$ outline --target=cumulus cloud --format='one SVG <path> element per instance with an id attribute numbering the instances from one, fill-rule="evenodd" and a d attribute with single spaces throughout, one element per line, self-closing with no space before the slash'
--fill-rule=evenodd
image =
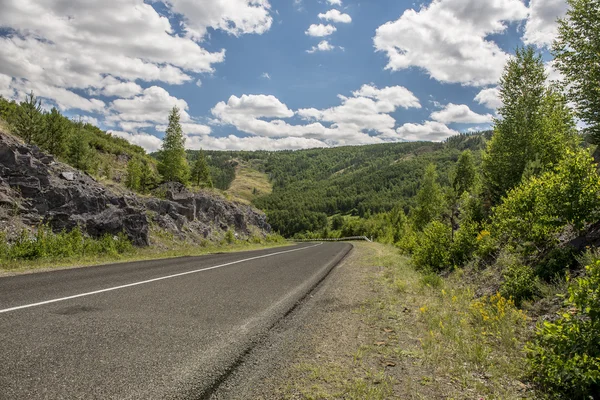
<path id="1" fill-rule="evenodd" d="M 474 112 L 465 104 L 460 105 L 449 103 L 442 110 L 431 113 L 431 118 L 436 121 L 446 124 L 453 123 L 476 124 L 492 122 L 493 117 L 489 114 L 483 115 Z"/>
<path id="2" fill-rule="evenodd" d="M 327 0 L 327 3 L 331 5 L 343 6 L 342 5 L 342 1 L 340 0 Z"/>
<path id="3" fill-rule="evenodd" d="M 130 142 L 143 148 L 149 152 L 154 152 L 160 149 L 162 145 L 162 140 L 157 137 L 150 134 L 144 133 L 133 133 L 121 131 L 113 130 L 108 132 L 113 135 L 125 139 Z"/>
<path id="4" fill-rule="evenodd" d="M 320 13 L 319 12 L 318 17 L 325 20 L 340 23 L 349 23 L 353 20 L 352 19 L 349 15 L 345 13 L 341 13 L 340 11 L 335 9 L 331 9 L 325 13 Z"/>
<path id="5" fill-rule="evenodd" d="M 557 19 L 564 17 L 569 6 L 565 0 L 530 0 L 529 11 L 529 16 L 526 23 L 523 41 L 527 44 L 533 44 L 542 47 L 551 45 L 557 34 L 557 27 L 558 29 Z"/>
<path id="6" fill-rule="evenodd" d="M 423 124 L 407 123 L 397 129 L 397 132 L 400 137 L 406 140 L 413 141 L 442 141 L 451 136 L 459 134 L 459 132 L 451 129 L 442 123 L 434 121 L 427 121 Z"/>
<path id="7" fill-rule="evenodd" d="M 337 47 L 332 45 L 326 40 L 322 40 L 318 45 L 314 46 L 313 46 L 309 49 L 305 51 L 308 53 L 316 53 L 314 52 L 320 51 L 324 52 L 333 50 Z"/>
<path id="8" fill-rule="evenodd" d="M 329 145 L 380 143 L 386 140 L 398 139 L 394 129 L 397 122 L 389 113 L 400 107 L 407 108 L 420 108 L 419 100 L 407 89 L 399 86 L 380 88 L 370 85 L 364 85 L 359 90 L 353 93 L 352 97 L 340 96 L 341 105 L 321 110 L 313 108 L 301 109 L 295 112 L 273 95 L 255 95 L 231 96 L 227 102 L 220 102 L 210 111 L 220 124 L 234 125 L 240 131 L 257 136 L 273 138 L 293 137 L 320 140 Z M 296 116 L 304 120 L 305 124 L 291 124 L 283 120 Z"/>
<path id="9" fill-rule="evenodd" d="M 496 86 L 492 88 L 489 88 L 481 90 L 474 99 L 477 102 L 487 107 L 487 108 L 495 110 L 502 106 L 502 101 L 499 96 L 499 90 Z"/>
<path id="10" fill-rule="evenodd" d="M 328 147 L 328 145 L 322 141 L 315 139 L 291 137 L 278 139 L 263 137 L 247 137 L 241 138 L 234 135 L 230 135 L 226 137 L 214 137 L 210 136 L 202 137 L 190 137 L 186 142 L 186 147 L 193 149 L 218 150 L 244 150 L 248 151 L 261 150 L 292 150 L 313 148 Z"/>
<path id="11" fill-rule="evenodd" d="M 84 99 L 75 92 L 82 89 L 92 96 L 103 96 L 129 99 L 142 93 L 142 87 L 135 81 L 160 82 L 171 84 L 180 84 L 193 80 L 189 73 L 214 72 L 214 65 L 224 61 L 225 50 L 213 52 L 204 49 L 199 43 L 210 27 L 236 35 L 252 33 L 261 34 L 271 27 L 270 5 L 267 0 L 222 0 L 199 3 L 191 0 L 168 0 L 164 2 L 168 10 L 163 16 L 150 4 L 142 0 L 107 0 L 102 2 L 84 1 L 66 2 L 62 0 L 7 0 L 2 3 L 0 26 L 6 33 L 0 37 L 0 74 L 14 78 L 2 94 L 8 94 L 24 89 L 33 89 L 41 96 L 50 98 L 62 109 L 76 108 L 87 111 L 99 111 L 105 104 L 98 99 Z M 169 18 L 173 13 L 180 15 L 185 35 L 178 34 L 171 25 Z"/>
<path id="12" fill-rule="evenodd" d="M 264 72 L 261 74 L 261 78 L 265 79 L 270 80 L 271 78 L 270 74 L 266 72 Z"/>
<path id="13" fill-rule="evenodd" d="M 487 37 L 492 34 L 499 34 L 505 31 L 507 22 L 524 20 L 527 16 L 528 10 L 521 0 L 433 0 L 431 4 L 418 10 L 406 10 L 398 20 L 389 22 L 379 27 L 374 38 L 374 44 L 377 51 L 386 52 L 389 61 L 386 68 L 395 71 L 413 67 L 425 69 L 431 77 L 442 82 L 460 83 L 465 85 L 480 86 L 495 83 L 501 75 L 503 67 L 509 56 Z"/>
<path id="14" fill-rule="evenodd" d="M 307 35 L 315 37 L 321 37 L 328 36 L 335 32 L 337 29 L 336 27 L 331 25 L 317 24 L 312 24 L 305 33 Z"/>
<path id="15" fill-rule="evenodd" d="M 165 3 L 169 5 L 174 12 L 182 15 L 184 19 L 184 28 L 193 39 L 202 39 L 205 35 L 208 27 L 222 30 L 236 36 L 253 33 L 261 34 L 269 30 L 272 24 L 272 18 L 270 14 L 270 3 L 266 0 L 230 0 L 208 1 L 186 0 L 166 0 Z"/>

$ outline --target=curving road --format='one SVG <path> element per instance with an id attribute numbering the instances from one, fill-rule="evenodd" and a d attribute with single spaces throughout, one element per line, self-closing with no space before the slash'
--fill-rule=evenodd
<path id="1" fill-rule="evenodd" d="M 201 399 L 207 397 L 274 323 L 286 315 L 351 249 L 351 245 L 344 243 L 308 244 L 258 251 L 108 265 L 0 278 L 0 399 Z"/>

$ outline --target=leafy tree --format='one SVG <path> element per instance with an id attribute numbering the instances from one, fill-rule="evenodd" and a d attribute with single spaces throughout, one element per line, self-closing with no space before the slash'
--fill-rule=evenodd
<path id="1" fill-rule="evenodd" d="M 208 187 L 212 188 L 213 186 L 212 180 L 210 175 L 210 171 L 203 152 L 199 151 L 197 154 L 197 157 L 194 163 L 191 173 L 192 180 L 195 185 L 199 187 Z"/>
<path id="2" fill-rule="evenodd" d="M 344 218 L 340 215 L 335 215 L 332 219 L 332 221 L 331 226 L 332 230 L 341 230 L 344 224 Z"/>
<path id="3" fill-rule="evenodd" d="M 422 179 L 421 187 L 417 195 L 416 200 L 417 204 L 415 208 L 412 216 L 416 229 L 421 230 L 428 224 L 439 217 L 444 208 L 444 199 L 442 191 L 437 179 L 437 174 L 435 164 L 429 164 Z"/>
<path id="4" fill-rule="evenodd" d="M 26 100 L 20 103 L 14 128 L 16 134 L 20 136 L 29 144 L 31 144 L 38 140 L 39 140 L 44 128 L 44 122 L 43 115 L 41 111 L 41 100 L 36 97 L 32 91 L 26 96 Z"/>
<path id="5" fill-rule="evenodd" d="M 40 144 L 41 148 L 56 156 L 61 158 L 66 155 L 68 148 L 68 139 L 70 135 L 71 124 L 70 124 L 69 120 L 62 116 L 58 110 L 53 107 L 51 111 L 45 115 L 45 124 L 46 128 L 44 137 Z"/>
<path id="6" fill-rule="evenodd" d="M 186 184 L 189 179 L 189 167 L 186 159 L 185 146 L 185 139 L 180 122 L 180 110 L 175 106 L 171 111 L 169 117 L 169 121 L 159 156 L 159 160 L 158 169 L 160 173 L 165 181 L 174 181 Z"/>
<path id="7" fill-rule="evenodd" d="M 566 0 L 570 7 L 565 18 L 559 20 L 558 36 L 554 43 L 552 51 L 555 58 L 555 66 L 565 77 L 565 87 L 569 98 L 576 106 L 577 115 L 588 125 L 586 129 L 595 144 L 600 144 L 600 95 L 598 91 L 600 84 L 600 0 Z"/>
<path id="8" fill-rule="evenodd" d="M 466 191 L 470 191 L 475 182 L 476 174 L 475 166 L 472 153 L 470 150 L 466 150 L 461 153 L 458 162 L 455 177 L 453 181 L 453 187 L 456 193 L 460 197 Z"/>
<path id="9" fill-rule="evenodd" d="M 140 191 L 141 185 L 141 180 L 142 170 L 140 162 L 137 158 L 133 157 L 135 158 L 130 159 L 127 165 L 127 174 L 125 182 L 125 186 L 130 189 L 136 191 Z"/>
<path id="10" fill-rule="evenodd" d="M 492 220 L 493 233 L 501 242 L 522 247 L 526 253 L 530 253 L 547 250 L 553 243 L 557 234 L 567 225 L 571 225 L 579 232 L 588 224 L 597 221 L 600 216 L 600 178 L 590 156 L 586 150 L 581 149 L 575 152 L 567 149 L 565 158 L 553 171 L 549 171 L 538 177 L 534 177 L 509 191 L 502 204 L 495 208 Z"/>
<path id="11" fill-rule="evenodd" d="M 565 99 L 552 89 L 547 89 L 545 85 L 546 77 L 543 62 L 540 55 L 536 53 L 533 47 L 518 48 L 515 57 L 508 62 L 500 82 L 500 94 L 503 104 L 498 111 L 502 118 L 496 120 L 494 132 L 483 158 L 483 169 L 487 187 L 493 203 L 498 203 L 500 199 L 510 189 L 519 184 L 528 165 L 538 159 L 543 169 L 549 168 L 562 158 L 565 145 L 573 133 L 573 124 L 572 117 L 566 106 Z"/>

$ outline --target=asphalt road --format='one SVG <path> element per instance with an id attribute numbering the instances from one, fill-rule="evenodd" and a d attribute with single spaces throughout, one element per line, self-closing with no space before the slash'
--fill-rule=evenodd
<path id="1" fill-rule="evenodd" d="M 248 252 L 108 265 L 0 278 L 0 399 L 205 399 L 252 347 L 266 335 L 270 327 L 283 317 L 348 253 L 352 246 L 345 243 L 324 243 Z"/>

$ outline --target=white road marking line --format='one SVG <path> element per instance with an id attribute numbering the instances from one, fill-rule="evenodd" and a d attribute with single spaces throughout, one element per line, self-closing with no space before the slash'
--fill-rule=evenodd
<path id="1" fill-rule="evenodd" d="M 318 244 L 302 248 L 278 252 L 260 256 L 253 257 L 210 267 L 190 271 L 142 281 L 103 289 L 85 293 L 34 303 L 4 309 L 0 309 L 0 314 L 9 312 L 58 302 L 97 294 L 121 289 L 141 285 L 191 274 L 202 272 L 248 261 L 264 258 L 287 253 L 309 249 L 324 244 L 319 242 Z"/>

